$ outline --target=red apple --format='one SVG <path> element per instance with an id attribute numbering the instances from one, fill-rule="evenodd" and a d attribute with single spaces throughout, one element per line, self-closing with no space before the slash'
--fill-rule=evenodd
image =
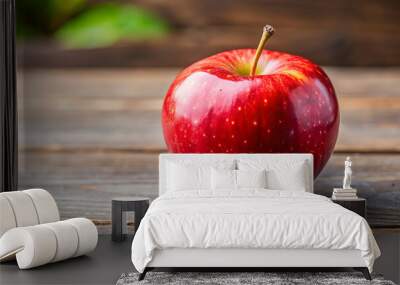
<path id="1" fill-rule="evenodd" d="M 314 157 L 314 176 L 318 175 L 328 160 L 332 152 L 338 135 L 339 119 L 338 103 L 333 86 L 325 72 L 317 65 L 301 57 L 281 52 L 262 50 L 264 44 L 260 44 L 259 49 L 242 49 L 223 52 L 196 62 L 181 72 L 174 81 L 165 96 L 162 113 L 162 121 L 164 136 L 169 151 L 180 153 L 312 153 Z M 255 74 L 250 76 L 253 66 Z"/>

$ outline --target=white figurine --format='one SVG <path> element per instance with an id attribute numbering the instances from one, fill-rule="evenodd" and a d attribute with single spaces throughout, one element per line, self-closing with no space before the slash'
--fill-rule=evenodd
<path id="1" fill-rule="evenodd" d="M 345 163 L 344 177 L 343 184 L 343 189 L 352 189 L 351 184 L 352 168 L 351 170 L 352 162 L 350 158 L 351 157 L 347 157 Z"/>

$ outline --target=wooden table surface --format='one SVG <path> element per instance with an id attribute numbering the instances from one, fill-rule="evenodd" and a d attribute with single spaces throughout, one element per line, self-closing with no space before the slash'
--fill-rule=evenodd
<path id="1" fill-rule="evenodd" d="M 58 69 L 26 70 L 20 73 L 19 97 L 20 119 L 20 188 L 41 187 L 49 190 L 56 198 L 63 218 L 85 216 L 106 224 L 110 221 L 111 200 L 112 196 L 137 195 L 156 198 L 158 189 L 158 153 L 167 151 L 162 136 L 160 113 L 163 97 L 178 69 Z M 333 155 L 325 168 L 315 182 L 315 193 L 330 196 L 333 188 L 341 185 L 343 174 L 343 162 L 348 154 L 353 160 L 353 184 L 359 191 L 359 195 L 367 199 L 368 222 L 375 228 L 400 228 L 400 68 L 332 68 L 325 68 L 337 91 L 341 114 L 340 135 Z"/>

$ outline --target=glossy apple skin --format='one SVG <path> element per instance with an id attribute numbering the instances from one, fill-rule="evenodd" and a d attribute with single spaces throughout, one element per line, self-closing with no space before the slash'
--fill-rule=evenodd
<path id="1" fill-rule="evenodd" d="M 204 59 L 195 63 L 184 70 L 178 75 L 170 87 L 165 97 L 162 112 L 162 123 L 165 141 L 170 152 L 181 153 L 312 153 L 314 157 L 314 177 L 318 175 L 330 157 L 336 142 L 339 126 L 339 113 L 338 104 L 334 89 L 329 79 L 322 69 L 307 59 L 285 53 L 270 51 L 264 51 L 258 64 L 258 70 L 255 76 L 247 76 L 251 61 L 255 53 L 255 49 L 243 49 L 224 52 Z"/>

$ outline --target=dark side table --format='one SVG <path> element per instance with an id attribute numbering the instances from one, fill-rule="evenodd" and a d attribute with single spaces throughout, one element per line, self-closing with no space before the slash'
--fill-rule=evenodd
<path id="1" fill-rule="evenodd" d="M 134 219 L 135 231 L 136 231 L 150 204 L 150 199 L 146 197 L 118 197 L 112 199 L 112 241 L 123 241 L 126 237 L 127 229 L 126 216 L 126 212 L 134 211 Z"/>
<path id="2" fill-rule="evenodd" d="M 364 218 L 366 218 L 366 199 L 362 198 L 358 198 L 353 200 L 336 199 L 332 199 L 333 202 L 338 204 L 345 208 L 354 212 L 358 214 Z"/>

